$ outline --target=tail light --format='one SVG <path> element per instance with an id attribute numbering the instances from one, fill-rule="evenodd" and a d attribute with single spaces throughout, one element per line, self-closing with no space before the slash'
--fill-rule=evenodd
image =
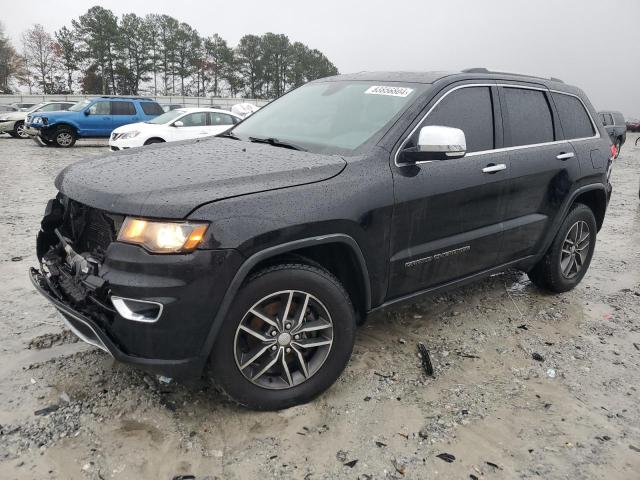
<path id="1" fill-rule="evenodd" d="M 616 145 L 612 144 L 610 148 L 611 155 L 610 159 L 612 160 L 616 158 L 617 156 L 617 149 Z"/>

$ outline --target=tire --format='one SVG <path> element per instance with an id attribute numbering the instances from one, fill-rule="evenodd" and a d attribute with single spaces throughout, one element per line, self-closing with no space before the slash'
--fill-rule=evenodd
<path id="1" fill-rule="evenodd" d="M 160 143 L 164 143 L 166 142 L 162 139 L 158 138 L 150 138 L 152 139 L 148 139 L 144 144 L 145 146 L 148 145 Z"/>
<path id="2" fill-rule="evenodd" d="M 614 158 L 617 159 L 620 155 L 620 153 L 622 145 L 622 141 L 619 137 L 616 141 L 615 145 L 616 147 L 616 154 Z"/>
<path id="3" fill-rule="evenodd" d="M 584 204 L 576 203 L 567 215 L 547 252 L 528 274 L 532 282 L 537 286 L 543 289 L 558 293 L 569 291 L 578 285 L 588 270 L 595 248 L 597 229 L 595 217 L 591 209 Z M 577 238 L 577 245 L 574 249 L 568 242 L 575 243 Z"/>
<path id="4" fill-rule="evenodd" d="M 17 134 L 12 131 L 8 131 L 10 132 L 6 132 L 13 138 L 20 138 Z"/>
<path id="5" fill-rule="evenodd" d="M 26 139 L 30 138 L 26 131 L 24 126 L 24 122 L 22 121 L 18 121 L 14 124 L 14 128 L 12 132 L 12 136 L 15 138 Z"/>
<path id="6" fill-rule="evenodd" d="M 349 296 L 337 278 L 324 269 L 300 263 L 274 265 L 251 276 L 238 293 L 219 332 L 210 357 L 210 371 L 216 385 L 238 404 L 255 410 L 278 410 L 308 402 L 329 388 L 342 373 L 351 355 L 355 338 L 356 316 Z M 261 340 L 248 333 L 245 327 L 262 336 Z M 300 311 L 307 305 L 303 321 Z M 289 315 L 283 314 L 290 302 Z M 264 369 L 274 361 L 272 369 Z M 287 370 L 282 364 L 286 358 Z M 286 318 L 284 323 L 276 318 Z M 257 317 L 255 310 L 263 314 Z"/>
<path id="7" fill-rule="evenodd" d="M 73 147 L 76 142 L 77 138 L 75 131 L 71 127 L 62 126 L 57 128 L 53 141 L 56 146 L 62 148 L 69 148 Z"/>

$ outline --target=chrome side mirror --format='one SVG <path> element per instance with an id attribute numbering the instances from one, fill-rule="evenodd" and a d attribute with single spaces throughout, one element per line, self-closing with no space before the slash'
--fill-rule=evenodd
<path id="1" fill-rule="evenodd" d="M 419 133 L 417 146 L 405 149 L 401 153 L 405 163 L 413 163 L 422 161 L 443 160 L 463 157 L 466 153 L 466 140 L 464 132 L 460 129 L 456 128 L 441 126 L 426 126 L 421 128 Z"/>

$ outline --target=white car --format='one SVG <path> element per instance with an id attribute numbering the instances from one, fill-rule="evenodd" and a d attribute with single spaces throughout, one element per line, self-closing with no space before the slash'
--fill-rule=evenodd
<path id="1" fill-rule="evenodd" d="M 212 136 L 224 132 L 242 120 L 240 116 L 225 110 L 206 108 L 181 108 L 171 110 L 148 121 L 121 126 L 113 131 L 109 139 L 110 150 L 115 151 L 157 143 L 177 141 Z"/>

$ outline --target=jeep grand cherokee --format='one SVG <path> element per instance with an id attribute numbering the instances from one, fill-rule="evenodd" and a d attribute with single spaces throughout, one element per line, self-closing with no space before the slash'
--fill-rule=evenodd
<path id="1" fill-rule="evenodd" d="M 352 351 L 356 326 L 371 312 L 489 275 L 509 267 L 522 269 L 538 287 L 559 293 L 575 288 L 587 272 L 611 191 L 609 176 L 612 163 L 609 139 L 584 92 L 560 81 L 473 69 L 454 73 L 360 73 L 316 80 L 283 96 L 217 138 L 153 146 L 68 166 L 55 180 L 59 195 L 48 203 L 37 240 L 38 269 L 31 269 L 32 284 L 61 312 L 68 326 L 82 339 L 103 349 L 121 361 L 174 377 L 200 375 L 206 367 L 221 389 L 242 405 L 258 409 L 277 409 L 307 402 L 332 385 L 344 369 Z"/>

